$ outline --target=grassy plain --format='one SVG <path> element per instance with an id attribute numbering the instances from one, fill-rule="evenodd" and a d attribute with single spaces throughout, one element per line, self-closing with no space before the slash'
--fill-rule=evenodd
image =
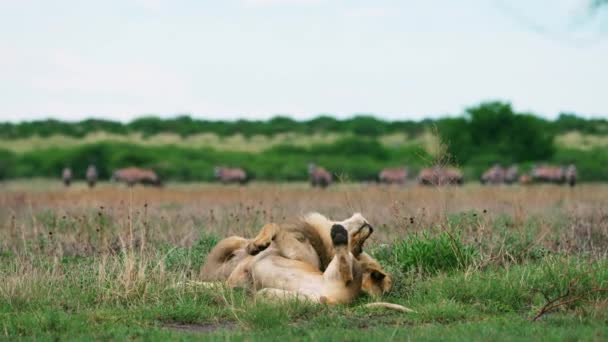
<path id="1" fill-rule="evenodd" d="M 372 185 L 341 184 L 326 190 L 310 189 L 306 183 L 274 184 L 254 183 L 245 187 L 204 184 L 168 184 L 164 189 L 138 188 L 129 189 L 104 183 L 91 191 L 79 183 L 67 190 L 55 182 L 37 180 L 0 183 L 0 339 L 72 340 L 125 339 L 165 340 L 170 339 L 301 340 L 406 340 L 606 340 L 608 336 L 608 189 L 607 185 L 508 187 L 482 187 L 474 185 L 458 188 L 389 187 Z M 395 287 L 383 300 L 402 304 L 417 311 L 407 314 L 361 307 L 375 299 L 363 297 L 351 305 L 332 307 L 302 303 L 272 304 L 256 301 L 244 291 L 225 289 L 213 291 L 184 283 L 197 279 L 206 254 L 218 239 L 233 234 L 252 236 L 264 222 L 287 222 L 308 211 L 317 211 L 339 220 L 359 210 L 376 228 L 367 247 L 395 277 Z M 534 321 L 543 308 L 550 310 Z"/>

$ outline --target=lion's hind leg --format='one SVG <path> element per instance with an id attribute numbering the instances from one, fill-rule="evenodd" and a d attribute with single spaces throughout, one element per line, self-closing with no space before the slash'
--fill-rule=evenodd
<path id="1" fill-rule="evenodd" d="M 236 265 L 235 260 L 243 257 L 239 254 L 239 250 L 246 246 L 249 240 L 237 236 L 233 236 L 222 240 L 212 249 L 206 258 L 203 266 L 201 267 L 200 274 L 202 280 L 211 281 L 219 281 L 226 280 L 232 270 Z"/>
<path id="2" fill-rule="evenodd" d="M 255 255 L 264 250 L 268 248 L 280 229 L 279 225 L 273 223 L 269 223 L 264 225 L 256 237 L 249 242 L 246 248 L 248 254 Z"/>
<path id="3" fill-rule="evenodd" d="M 334 250 L 336 254 L 324 273 L 324 277 L 327 279 L 338 280 L 346 285 L 353 280 L 352 261 L 352 257 L 350 254 L 348 243 L 348 231 L 341 225 L 335 223 L 332 227 L 330 232 Z"/>

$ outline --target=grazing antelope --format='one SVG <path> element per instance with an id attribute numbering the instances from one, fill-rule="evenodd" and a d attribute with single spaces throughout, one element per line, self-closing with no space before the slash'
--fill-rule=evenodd
<path id="1" fill-rule="evenodd" d="M 545 182 L 558 184 L 562 184 L 566 183 L 573 187 L 576 184 L 577 172 L 575 165 L 571 164 L 567 166 L 548 166 L 544 165 L 540 166 L 534 166 L 531 172 L 531 177 L 532 181 L 537 182 Z"/>
<path id="2" fill-rule="evenodd" d="M 441 179 L 441 184 L 462 185 L 463 183 L 463 175 L 461 171 L 457 169 L 453 168 L 446 168 L 444 171 L 443 177 Z"/>
<path id="3" fill-rule="evenodd" d="M 575 185 L 576 184 L 577 174 L 577 170 L 575 165 L 571 164 L 566 168 L 565 173 L 565 178 L 567 182 L 571 187 Z"/>
<path id="4" fill-rule="evenodd" d="M 158 176 L 154 171 L 146 169 L 142 169 L 134 167 L 129 167 L 122 169 L 116 170 L 113 174 L 112 181 L 123 182 L 127 184 L 130 187 L 138 183 L 143 185 L 147 185 L 162 186 L 162 182 Z"/>
<path id="5" fill-rule="evenodd" d="M 403 184 L 407 181 L 408 171 L 406 167 L 401 168 L 388 168 L 384 169 L 379 173 L 378 178 L 381 183 L 390 184 Z"/>
<path id="6" fill-rule="evenodd" d="M 95 165 L 92 164 L 88 166 L 86 173 L 86 179 L 89 187 L 92 188 L 95 186 L 98 176 L 98 174 L 97 169 Z"/>
<path id="7" fill-rule="evenodd" d="M 247 174 L 242 168 L 238 168 L 215 167 L 214 172 L 215 177 L 221 182 L 225 184 L 230 183 L 238 183 L 243 184 L 247 183 L 248 179 Z"/>
<path id="8" fill-rule="evenodd" d="M 562 184 L 565 180 L 565 167 L 558 167 L 543 165 L 541 166 L 534 166 L 531 172 L 531 177 L 534 182 L 546 182 L 551 183 Z"/>
<path id="9" fill-rule="evenodd" d="M 417 178 L 419 184 L 424 185 L 433 185 L 437 186 L 446 185 L 461 185 L 463 182 L 463 178 L 462 173 L 458 170 L 454 168 L 448 168 L 437 166 L 431 168 L 426 168 L 421 170 Z"/>
<path id="10" fill-rule="evenodd" d="M 522 185 L 527 185 L 531 184 L 532 180 L 532 179 L 529 175 L 525 174 L 522 174 L 519 178 L 519 183 Z"/>
<path id="11" fill-rule="evenodd" d="M 325 168 L 317 166 L 311 162 L 308 166 L 308 171 L 310 180 L 312 187 L 318 186 L 324 188 L 328 186 L 332 183 L 333 179 L 332 175 Z"/>
<path id="12" fill-rule="evenodd" d="M 498 164 L 495 165 L 483 173 L 479 181 L 483 184 L 489 184 L 494 185 L 501 184 L 505 182 L 506 176 L 506 172 L 504 168 Z"/>
<path id="13" fill-rule="evenodd" d="M 563 183 L 564 179 L 564 170 L 560 167 L 556 167 L 543 165 L 541 166 L 534 166 L 531 172 L 532 181 L 537 182 Z"/>
<path id="14" fill-rule="evenodd" d="M 519 173 L 518 166 L 514 164 L 509 167 L 505 172 L 505 183 L 508 184 L 512 184 L 517 182 L 518 180 L 518 175 Z"/>
<path id="15" fill-rule="evenodd" d="M 62 172 L 62 180 L 64 184 L 66 187 L 70 186 L 72 179 L 72 172 L 71 168 L 67 167 L 65 167 Z"/>

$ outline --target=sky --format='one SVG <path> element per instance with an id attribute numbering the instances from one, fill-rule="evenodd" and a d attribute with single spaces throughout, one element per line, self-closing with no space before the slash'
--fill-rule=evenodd
<path id="1" fill-rule="evenodd" d="M 264 119 L 282 114 L 301 120 L 327 113 L 340 118 L 367 113 L 386 119 L 418 119 L 458 114 L 482 101 L 501 100 L 511 102 L 516 109 L 554 118 L 561 112 L 573 112 L 585 117 L 608 117 L 608 10 L 589 15 L 586 0 L 429 0 L 421 1 L 397 0 L 107 0 L 0 0 L 0 121 L 19 121 L 52 118 L 72 121 L 92 117 L 124 121 L 150 114 L 167 117 L 183 114 L 210 119 Z"/>

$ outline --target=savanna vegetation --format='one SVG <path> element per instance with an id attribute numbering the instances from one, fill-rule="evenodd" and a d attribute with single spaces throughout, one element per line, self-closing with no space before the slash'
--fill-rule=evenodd
<path id="1" fill-rule="evenodd" d="M 608 122 L 604 119 L 583 119 L 571 114 L 563 114 L 553 121 L 546 120 L 532 114 L 515 112 L 508 103 L 492 102 L 469 108 L 463 115 L 433 120 L 411 121 L 383 121 L 370 116 L 357 116 L 351 119 L 339 120 L 324 115 L 308 121 L 296 121 L 286 117 L 277 117 L 266 122 L 242 120 L 232 122 L 199 120 L 184 116 L 171 119 L 144 117 L 125 124 L 101 120 L 88 120 L 72 123 L 51 120 L 0 124 L 0 179 L 36 177 L 57 177 L 64 166 L 74 168 L 76 178 L 83 178 L 87 164 L 93 163 L 98 166 L 102 178 L 107 178 L 112 170 L 132 165 L 153 168 L 165 179 L 177 181 L 207 181 L 212 179 L 214 165 L 243 167 L 258 180 L 277 181 L 305 180 L 307 176 L 306 166 L 310 161 L 323 165 L 341 178 L 359 181 L 374 180 L 381 168 L 408 165 L 414 174 L 418 169 L 441 161 L 462 167 L 468 180 L 477 179 L 482 172 L 494 163 L 519 163 L 524 171 L 535 163 L 576 164 L 582 181 L 608 180 L 608 171 L 605 166 L 608 159 Z"/>
<path id="2" fill-rule="evenodd" d="M 104 183 L 91 191 L 82 184 L 67 190 L 53 182 L 5 182 L 0 197 L 0 334 L 5 339 L 65 340 L 134 339 L 159 340 L 173 339 L 322 340 L 401 340 L 405 339 L 444 340 L 605 340 L 608 336 L 608 218 L 608 187 L 584 185 L 573 189 L 555 186 L 488 188 L 471 185 L 459 188 L 404 188 L 369 185 L 341 185 L 324 191 L 297 184 L 272 185 L 254 184 L 246 188 L 188 184 L 161 189 L 115 187 Z M 195 284 L 207 253 L 220 238 L 233 234 L 252 236 L 264 222 L 285 222 L 314 209 L 339 220 L 359 210 L 376 228 L 366 247 L 394 276 L 394 289 L 381 300 L 402 304 L 417 312 L 405 313 L 361 307 L 376 299 L 365 297 L 350 305 L 328 306 L 298 302 L 270 303 L 255 300 L 249 293 L 235 289 L 210 290 Z"/>

